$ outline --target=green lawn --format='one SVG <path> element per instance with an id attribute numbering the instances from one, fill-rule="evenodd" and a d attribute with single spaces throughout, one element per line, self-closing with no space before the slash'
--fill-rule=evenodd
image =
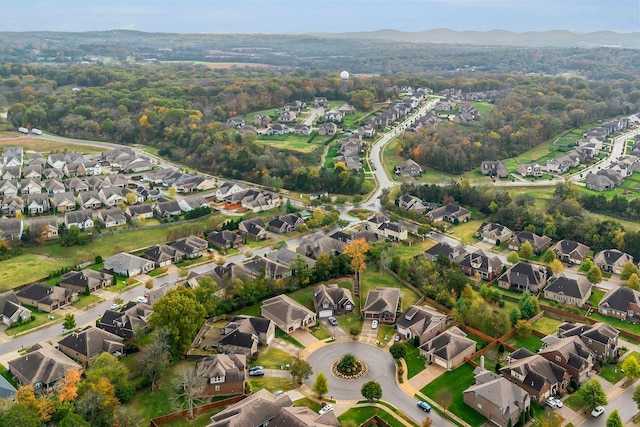
<path id="1" fill-rule="evenodd" d="M 293 389 L 294 387 L 292 380 L 290 378 L 272 377 L 251 377 L 249 381 L 251 388 L 252 392 L 262 389 L 266 389 L 272 393 L 279 390 L 286 391 Z"/>
<path id="2" fill-rule="evenodd" d="M 627 322 L 611 317 L 604 316 L 600 315 L 597 311 L 594 311 L 589 317 L 598 322 L 603 322 L 609 324 L 610 326 L 636 334 L 640 334 L 640 324 L 634 324 Z"/>
<path id="3" fill-rule="evenodd" d="M 474 427 L 480 427 L 487 419 L 481 415 L 463 402 L 463 391 L 471 385 L 474 379 L 472 366 L 465 364 L 454 370 L 446 372 L 423 388 L 421 392 L 435 401 L 436 394 L 440 389 L 449 388 L 454 397 L 451 405 L 449 411 L 461 418 Z"/>
<path id="4" fill-rule="evenodd" d="M 410 379 L 425 369 L 425 364 L 424 359 L 419 354 L 419 349 L 411 344 L 409 342 L 406 346 L 407 348 L 407 353 L 404 359 L 407 365 L 407 375 L 408 379 Z"/>
<path id="5" fill-rule="evenodd" d="M 263 144 L 282 149 L 291 150 L 303 153 L 310 153 L 323 147 L 325 142 L 329 140 L 332 136 L 320 136 L 318 135 L 313 138 L 312 142 L 308 142 L 312 139 L 313 135 L 303 136 L 299 136 L 291 133 L 286 135 L 277 135 L 273 136 L 261 135 L 258 140 Z"/>
<path id="6" fill-rule="evenodd" d="M 313 328 L 311 332 L 313 336 L 320 340 L 322 340 L 333 337 L 332 336 L 332 334 L 324 327 L 320 325 Z"/>
<path id="7" fill-rule="evenodd" d="M 92 304 L 97 303 L 102 301 L 104 300 L 95 295 L 90 295 L 78 294 L 78 301 L 72 305 L 75 306 L 73 307 L 80 309 L 84 308 Z"/>
<path id="8" fill-rule="evenodd" d="M 268 347 L 265 351 L 260 352 L 256 361 L 249 361 L 249 366 L 262 366 L 267 369 L 281 369 L 285 365 L 289 363 L 293 360 L 293 356 L 281 350 L 272 347 Z"/>
<path id="9" fill-rule="evenodd" d="M 536 321 L 532 325 L 534 329 L 546 334 L 552 334 L 557 332 L 559 326 L 562 322 L 558 320 L 547 317 L 543 317 Z"/>
<path id="10" fill-rule="evenodd" d="M 370 407 L 358 407 L 356 408 L 352 408 L 347 411 L 338 417 L 339 422 L 342 424 L 347 422 L 351 422 L 355 425 L 359 426 L 372 417 L 377 414 L 382 419 L 388 423 L 393 427 L 404 427 L 404 424 L 399 421 L 385 410 L 380 408 Z"/>
<path id="11" fill-rule="evenodd" d="M 377 340 L 381 342 L 388 342 L 392 340 L 393 340 L 395 333 L 395 326 L 393 325 L 380 325 L 378 326 L 377 335 Z"/>
<path id="12" fill-rule="evenodd" d="M 19 389 L 19 384 L 14 380 L 13 376 L 9 373 L 4 365 L 0 364 L 0 375 L 4 377 L 7 381 L 17 389 L 18 387 Z"/>
<path id="13" fill-rule="evenodd" d="M 573 410 L 577 412 L 578 411 L 585 406 L 583 402 L 579 395 L 579 393 L 573 393 L 575 394 L 569 396 L 568 398 L 563 401 L 566 406 Z"/>
<path id="14" fill-rule="evenodd" d="M 313 299 L 314 297 L 314 286 L 309 286 L 298 290 L 287 295 L 295 301 L 308 308 L 315 311 Z"/>
<path id="15" fill-rule="evenodd" d="M 416 255 L 422 254 L 422 253 L 436 244 L 435 240 L 427 239 L 423 240 L 420 238 L 415 238 L 417 239 L 410 238 L 411 245 L 405 244 L 398 244 L 393 247 L 393 254 L 401 257 L 402 258 L 412 258 Z"/>
<path id="16" fill-rule="evenodd" d="M 350 334 L 350 330 L 352 327 L 356 327 L 359 334 L 362 329 L 363 321 L 359 314 L 352 314 L 350 315 L 343 315 L 336 318 L 341 328 L 348 334 Z"/>
<path id="17" fill-rule="evenodd" d="M 35 316 L 35 320 L 28 323 L 16 326 L 11 327 L 6 329 L 6 335 L 12 336 L 47 324 L 51 324 L 56 323 L 62 319 L 60 315 L 55 313 L 50 313 L 38 312 L 36 308 L 32 307 L 28 307 L 32 312 L 32 316 Z"/>
<path id="18" fill-rule="evenodd" d="M 487 102 L 475 101 L 470 104 L 477 108 L 481 116 L 485 116 L 487 115 L 493 110 L 494 106 L 491 104 Z"/>
<path id="19" fill-rule="evenodd" d="M 537 337 L 536 335 L 532 334 L 525 338 L 516 336 L 517 334 L 507 340 L 507 344 L 511 345 L 517 349 L 522 347 L 526 348 L 535 353 L 542 347 L 542 342 L 541 338 Z"/>
<path id="20" fill-rule="evenodd" d="M 592 293 L 589 299 L 589 301 L 593 307 L 597 307 L 600 302 L 606 293 L 605 291 L 596 289 L 593 289 Z"/>
<path id="21" fill-rule="evenodd" d="M 605 365 L 600 372 L 599 375 L 610 383 L 615 384 L 619 381 L 624 377 L 621 367 L 621 361 L 617 365 Z M 640 361 L 640 353 L 634 351 L 625 357 L 634 356 L 636 360 Z"/>
<path id="22" fill-rule="evenodd" d="M 276 328 L 276 337 L 290 343 L 291 344 L 300 348 L 304 348 L 304 346 L 298 341 L 278 328 Z"/>
<path id="23" fill-rule="evenodd" d="M 310 399 L 306 398 L 302 398 L 295 401 L 294 402 L 294 406 L 298 407 L 302 407 L 303 406 L 311 409 L 312 411 L 317 412 L 321 409 L 321 405 L 314 401 Z"/>

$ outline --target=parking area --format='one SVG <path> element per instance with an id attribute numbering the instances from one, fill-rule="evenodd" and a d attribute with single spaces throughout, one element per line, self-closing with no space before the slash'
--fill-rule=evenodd
<path id="1" fill-rule="evenodd" d="M 377 329 L 373 329 L 372 326 L 372 321 L 370 320 L 365 320 L 363 324 L 362 330 L 361 333 L 361 338 L 363 338 L 375 340 L 377 339 Z"/>
<path id="2" fill-rule="evenodd" d="M 348 333 L 349 332 L 344 331 L 340 326 L 335 326 L 331 325 L 327 318 L 321 318 L 320 321 L 321 325 L 325 327 L 332 335 L 335 339 L 345 339 L 350 337 Z"/>

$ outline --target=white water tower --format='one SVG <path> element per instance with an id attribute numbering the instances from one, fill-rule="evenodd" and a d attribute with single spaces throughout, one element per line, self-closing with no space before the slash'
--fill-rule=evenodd
<path id="1" fill-rule="evenodd" d="M 342 80 L 343 90 L 346 94 L 347 90 L 347 82 L 350 76 L 348 71 L 343 71 L 340 73 L 340 77 Z"/>

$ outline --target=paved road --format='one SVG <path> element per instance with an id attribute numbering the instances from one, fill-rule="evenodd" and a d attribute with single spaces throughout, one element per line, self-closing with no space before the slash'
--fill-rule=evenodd
<path id="1" fill-rule="evenodd" d="M 337 399 L 354 400 L 361 396 L 360 391 L 361 385 L 368 381 L 374 380 L 380 383 L 383 391 L 382 400 L 391 403 L 420 425 L 427 416 L 423 411 L 416 407 L 417 399 L 407 395 L 396 383 L 395 365 L 391 356 L 375 346 L 363 343 L 353 342 L 339 342 L 322 347 L 310 355 L 307 360 L 312 366 L 315 373 L 305 382 L 311 387 L 315 379 L 315 375 L 320 372 L 324 372 L 328 379 L 329 391 L 327 395 Z M 352 353 L 366 362 L 369 368 L 368 373 L 361 378 L 347 381 L 336 378 L 330 372 L 332 363 L 347 353 Z M 453 424 L 442 418 L 437 412 L 433 411 L 428 415 L 432 420 L 434 426 L 448 426 Z"/>
<path id="2" fill-rule="evenodd" d="M 638 412 L 638 408 L 636 404 L 632 399 L 633 392 L 635 388 L 636 384 L 633 384 L 626 389 L 622 394 L 605 406 L 605 412 L 598 418 L 589 417 L 579 425 L 583 427 L 600 427 L 605 426 L 606 420 L 607 418 L 614 409 L 618 409 L 618 411 L 622 420 L 625 425 Z"/>

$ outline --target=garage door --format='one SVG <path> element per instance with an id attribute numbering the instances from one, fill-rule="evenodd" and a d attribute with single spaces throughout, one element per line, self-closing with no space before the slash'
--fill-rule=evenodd
<path id="1" fill-rule="evenodd" d="M 319 313 L 319 317 L 322 318 L 326 318 L 332 316 L 332 310 L 321 310 Z"/>

